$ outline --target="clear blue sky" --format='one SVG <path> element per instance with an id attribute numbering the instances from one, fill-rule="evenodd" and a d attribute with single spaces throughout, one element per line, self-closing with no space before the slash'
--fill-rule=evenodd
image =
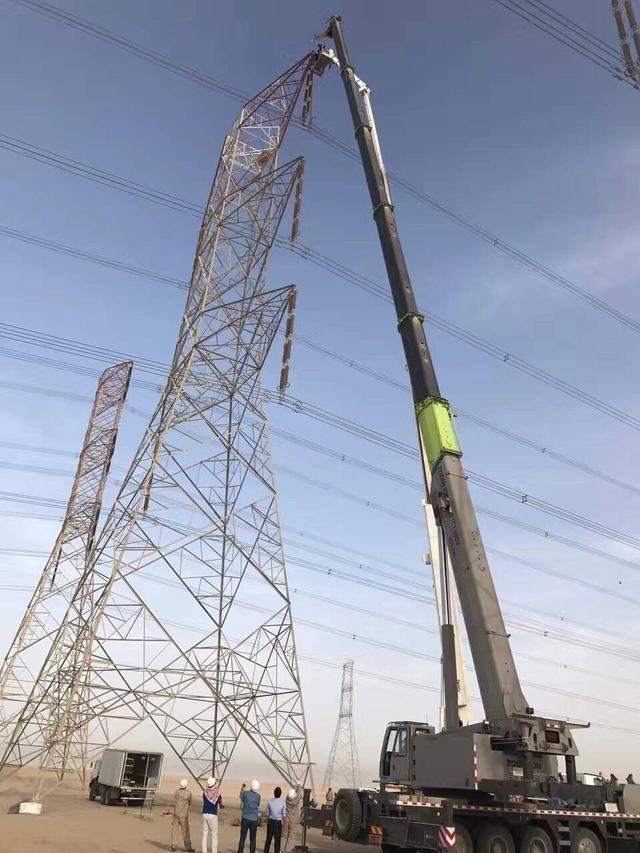
<path id="1" fill-rule="evenodd" d="M 253 94 L 310 48 L 329 14 L 341 12 L 356 71 L 370 84 L 387 167 L 628 314 L 640 318 L 637 237 L 640 95 L 515 18 L 491 0 L 469 0 L 456 4 L 351 0 L 341 8 L 322 2 L 215 4 L 203 2 L 60 0 L 60 6 Z M 6 0 L 0 6 L 2 132 L 188 199 L 204 204 L 224 134 L 237 114 L 236 103 Z M 419 304 L 639 418 L 638 336 L 505 257 L 397 188 L 394 193 L 402 237 Z M 167 362 L 171 357 L 183 302 L 180 291 L 0 237 L 1 315 L 4 322 Z M 0 150 L 3 190 L 0 224 L 182 279 L 189 276 L 198 221 Z M 444 393 L 459 407 L 625 480 L 637 481 L 639 434 L 435 330 L 427 329 Z M 424 581 L 424 537 L 421 529 L 303 484 L 281 469 L 294 468 L 421 520 L 419 493 L 274 440 L 282 523 L 403 565 Z M 298 282 L 297 332 L 402 381 L 405 371 L 391 307 L 287 253 L 275 251 L 271 268 L 271 284 Z M 385 275 L 360 166 L 293 128 L 285 152 L 307 158 L 301 241 L 380 282 Z M 640 499 L 459 419 L 458 425 L 468 468 L 631 534 L 636 531 Z M 591 624 L 597 641 L 637 643 L 637 607 L 496 558 L 492 566 L 508 612 L 565 630 L 555 615 Z M 293 356 L 291 394 L 408 442 L 415 442 L 409 397 L 299 347 Z M 640 693 L 615 677 L 636 678 L 638 665 L 513 629 L 523 679 L 637 706 Z M 75 451 L 80 446 L 90 405 L 0 387 L 1 439 Z M 489 545 L 637 596 L 638 573 L 484 518 L 481 525 Z M 356 684 L 356 714 L 365 779 L 374 776 L 382 727 L 391 718 L 436 718 L 437 696 L 360 676 Z M 353 656 L 357 667 L 439 687 L 438 665 L 299 627 L 300 654 L 336 662 Z M 290 567 L 290 585 L 435 628 L 434 609 Z M 431 655 L 438 654 L 436 636 L 318 604 L 294 593 L 296 614 Z M 314 757 L 323 766 L 337 712 L 339 672 L 303 660 L 302 666 Z M 274 406 L 272 423 L 413 478 L 420 474 L 413 463 Z M 473 487 L 479 504 L 640 563 L 638 552 Z M 2 380 L 92 395 L 94 380 L 7 358 L 0 352 Z M 526 692 L 540 709 L 631 728 L 635 715 L 533 687 Z M 316 85 L 315 111 L 318 124 L 349 143 L 353 136 L 338 75 L 328 72 Z M 47 550 L 56 534 L 56 523 L 0 516 L 1 547 Z M 70 479 L 1 469 L 2 490 L 66 498 Z M 611 12 L 602 0 L 556 0 L 557 7 L 614 44 Z M 612 755 L 617 776 L 629 771 L 627 736 L 612 733 L 605 753 L 596 729 L 581 736 L 587 770 Z M 24 592 L 5 592 L 0 602 L 0 646 L 7 646 L 28 595 Z M 43 565 L 38 559 L 3 555 L 3 584 L 30 583 Z M 114 463 L 126 468 L 145 423 L 129 413 Z M 0 460 L 71 469 L 74 461 L 0 448 Z M 133 389 L 129 404 L 149 412 L 154 395 Z M 557 663 L 593 670 L 591 675 L 562 670 Z M 272 385 L 280 355 L 276 352 L 267 381 Z M 526 617 L 526 603 L 549 614 Z"/>

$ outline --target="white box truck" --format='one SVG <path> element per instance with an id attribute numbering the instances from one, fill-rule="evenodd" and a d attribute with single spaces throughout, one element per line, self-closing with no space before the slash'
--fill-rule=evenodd
<path id="1" fill-rule="evenodd" d="M 100 758 L 91 764 L 91 779 L 89 787 L 89 798 L 110 805 L 119 801 L 132 802 L 142 802 L 152 796 L 158 788 L 162 766 L 163 755 L 159 753 L 113 749 L 106 749 Z"/>

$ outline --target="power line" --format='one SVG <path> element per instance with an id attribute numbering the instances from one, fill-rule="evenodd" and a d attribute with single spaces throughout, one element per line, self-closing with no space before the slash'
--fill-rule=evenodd
<path id="1" fill-rule="evenodd" d="M 571 583 L 585 587 L 602 595 L 613 597 L 640 606 L 640 601 L 627 593 L 594 583 L 582 577 L 578 577 L 523 558 L 494 547 L 487 547 L 488 551 L 537 572 Z M 284 529 L 290 531 L 296 538 L 284 540 L 290 545 L 361 570 L 366 567 L 361 559 L 356 560 L 347 558 L 335 552 L 309 545 L 307 539 L 337 548 L 335 541 L 301 529 L 285 525 Z M 396 577 L 400 574 L 406 574 L 412 583 L 418 583 L 412 573 L 408 571 L 405 565 L 384 559 L 379 555 L 372 555 L 341 543 L 340 550 L 387 566 L 393 570 Z M 20 444 L 15 442 L 0 442 L 0 447 L 76 457 L 77 453 L 46 447 Z M 60 521 L 63 517 L 7 510 L 0 510 L 1 516 L 31 518 L 52 521 Z"/>
<path id="2" fill-rule="evenodd" d="M 635 430 L 640 430 L 640 423 L 639 419 L 523 359 L 509 352 L 432 312 L 424 312 L 425 320 L 436 328 L 492 358 L 511 367 L 594 409 Z M 329 260 L 308 247 L 304 247 L 304 252 L 299 252 L 302 257 L 334 273 L 340 278 L 386 301 L 392 300 L 388 290 L 380 284 L 357 273 L 350 276 L 344 271 L 349 269 L 336 263 L 334 270 Z M 12 339 L 21 340 L 20 333 L 31 332 L 17 327 L 8 327 L 14 330 Z M 279 244 L 289 248 L 295 245 L 280 239 Z M 120 269 L 124 269 L 124 262 L 114 261 Z M 159 369 L 166 372 L 168 365 L 160 365 Z M 144 271 L 147 277 L 154 275 L 149 271 Z M 90 253 L 85 253 L 84 260 L 89 259 Z M 142 360 L 137 360 L 138 367 L 142 366 Z M 122 354 L 116 353 L 115 358 L 121 358 Z M 4 334 L 10 337 L 9 331 L 5 330 Z M 158 280 L 162 282 L 163 277 L 159 275 Z M 33 333 L 44 337 L 43 333 Z M 363 280 L 370 283 L 363 285 Z M 152 369 L 148 372 L 159 372 Z M 50 348 L 56 348 L 49 343 Z M 145 364 L 151 360 L 145 359 Z"/>
<path id="3" fill-rule="evenodd" d="M 598 651 L 606 655 L 640 663 L 640 656 L 627 647 L 623 647 L 592 639 L 580 634 L 574 634 L 566 630 L 559 630 L 550 626 L 529 621 L 523 621 L 509 611 L 506 611 L 509 627 L 531 634 L 586 649 Z M 366 587 L 402 598 L 407 598 L 412 601 L 435 606 L 435 599 L 422 595 L 410 594 L 399 588 L 397 582 L 392 586 L 385 586 L 367 577 L 360 577 L 336 571 L 331 567 L 289 557 L 287 562 L 305 570 L 309 569 L 347 582 Z M 13 548 L 6 550 L 15 556 L 46 556 L 46 552 L 34 552 L 27 549 Z M 178 582 L 159 578 L 141 571 L 136 573 L 143 578 L 169 586 L 176 586 Z M 362 640 L 359 634 L 342 631 L 339 635 Z M 394 575 L 387 575 L 391 581 L 398 581 Z M 541 661 L 537 656 L 532 659 Z M 584 627 L 591 629 L 590 624 Z M 556 615 L 555 619 L 563 619 Z M 583 623 L 573 623 L 579 626 Z M 317 623 L 311 627 L 317 627 Z"/>
<path id="4" fill-rule="evenodd" d="M 614 529 L 565 508 L 516 489 L 479 473 L 466 468 L 465 473 L 470 481 L 484 489 L 521 504 L 530 506 L 537 510 L 596 534 L 636 549 L 640 550 L 640 539 Z M 416 461 L 418 454 L 414 447 L 377 431 L 298 399 L 267 392 L 267 398 L 273 402 L 283 402 L 295 411 L 300 412 L 314 419 L 318 420 L 410 459 Z M 314 442 L 294 436 L 293 441 L 311 450 L 396 481 L 422 491 L 424 487 L 421 482 L 410 480 L 371 464 L 323 446 Z M 291 435 L 280 431 L 281 436 Z"/>
<path id="5" fill-rule="evenodd" d="M 14 450 L 31 452 L 49 455 L 56 455 L 78 459 L 79 453 L 70 450 L 66 450 L 42 446 L 10 441 L 0 441 L 0 448 Z"/>
<path id="6" fill-rule="evenodd" d="M 640 570 L 640 563 L 629 560 L 612 553 L 585 544 L 502 514 L 476 504 L 475 508 L 478 514 L 485 515 L 543 538 L 592 555 L 636 571 Z M 412 517 L 333 485 L 301 473 L 290 468 L 279 466 L 279 472 L 304 482 L 317 488 L 340 496 L 364 507 L 370 508 L 408 524 L 423 528 L 423 523 Z"/>
<path id="7" fill-rule="evenodd" d="M 318 631 L 358 642 L 373 647 L 391 651 L 396 654 L 429 661 L 440 665 L 441 660 L 439 655 L 433 655 L 411 649 L 373 637 L 311 620 L 298 615 L 295 623 Z M 572 691 L 532 682 L 522 681 L 525 686 L 571 698 L 623 711 L 635 713 L 637 708 L 624 704 L 590 696 Z M 134 573 L 150 581 L 173 587 L 180 588 L 180 582 L 160 578 L 142 571 Z M 13 554 L 22 550 L 23 555 L 34 556 L 45 556 L 45 552 L 28 551 L 24 549 L 18 549 L 0 548 L 0 553 L 8 553 Z M 269 609 L 243 601 L 242 608 L 267 613 Z M 378 618 L 394 622 L 389 617 L 377 614 Z M 325 598 L 326 603 L 334 604 L 331 599 Z M 631 659 L 640 661 L 640 657 Z"/>
<path id="8" fill-rule="evenodd" d="M 52 368 L 78 375 L 94 378 L 100 375 L 100 370 L 75 363 L 71 363 L 45 357 L 41 355 L 0 347 L 0 356 L 23 362 Z M 140 389 L 157 393 L 162 392 L 162 387 L 155 383 L 139 379 L 132 379 L 131 385 Z M 140 413 L 134 408 L 127 405 L 126 407 L 129 412 Z M 89 400 L 89 397 L 83 398 Z"/>
<path id="9" fill-rule="evenodd" d="M 620 61 L 620 56 L 618 50 L 609 43 L 597 35 L 593 33 L 571 18 L 555 9 L 548 3 L 543 0 L 524 0 L 524 1 L 546 13 L 553 19 L 565 26 L 582 37 L 595 48 L 601 51 L 611 59 L 615 61 Z"/>
<path id="10" fill-rule="evenodd" d="M 57 351 L 103 362 L 126 357 L 121 352 L 68 338 L 24 328 L 19 326 L 0 322 L 0 336 L 14 341 Z M 168 366 L 152 359 L 138 356 L 134 360 L 138 370 L 158 376 L 165 380 L 168 370 Z"/>
<path id="11" fill-rule="evenodd" d="M 482 506 L 476 506 L 477 512 L 543 538 L 637 571 L 640 567 L 639 563 L 508 516 Z M 357 424 L 330 413 L 324 413 L 322 409 L 296 400 L 297 411 L 312 412 L 314 417 L 384 447 L 411 458 L 416 454 L 409 446 L 384 434 L 365 428 L 360 432 Z M 411 517 L 369 500 L 364 499 L 326 483 L 306 478 L 308 482 L 371 508 L 376 509 L 394 518 L 422 527 L 422 523 Z M 0 387 L 78 401 L 87 402 L 90 398 L 80 395 L 48 388 L 0 381 Z M 306 475 L 280 466 L 280 470 L 300 479 L 304 479 Z M 377 468 L 377 473 L 381 473 L 384 469 L 364 463 L 370 469 Z M 548 504 L 547 512 L 553 514 L 552 505 Z M 136 414 L 146 417 L 146 413 L 134 410 Z M 588 523 L 589 519 L 584 519 L 584 524 Z M 611 531 L 614 536 L 618 531 Z"/>
<path id="12" fill-rule="evenodd" d="M 538 452 L 546 456 L 632 493 L 640 494 L 640 488 L 630 483 L 618 479 L 545 446 L 456 407 L 456 414 L 481 427 Z M 132 267 L 118 260 L 97 256 L 85 251 L 11 229 L 0 225 L 0 234 L 25 240 L 39 246 L 68 254 L 81 259 L 111 266 L 117 269 L 160 282 L 170 281 L 180 288 L 187 288 L 186 284 L 156 273 L 136 267 Z M 299 344 L 375 380 L 406 393 L 407 389 L 406 385 L 350 358 L 335 352 L 303 336 L 295 335 L 295 341 Z M 5 348 L 0 348 L 0 355 L 20 360 L 47 365 L 90 376 L 98 376 L 98 371 L 78 365 L 74 366 L 51 360 L 47 361 L 41 357 Z M 146 390 L 159 391 L 161 386 L 139 380 L 134 380 L 135 385 Z M 25 335 L 32 330 L 21 329 Z M 348 271 L 356 276 L 362 277 L 353 271 Z"/>
<path id="13" fill-rule="evenodd" d="M 640 323 L 593 294 L 553 271 L 533 258 L 456 211 L 448 205 L 423 191 L 395 172 L 389 170 L 388 175 L 392 182 L 416 200 L 443 214 L 450 220 L 527 268 L 537 273 L 564 290 L 633 330 L 640 333 Z M 174 62 L 169 58 L 132 40 L 73 15 L 51 4 L 35 0 L 13 0 L 21 5 L 60 23 L 100 39 L 144 60 L 241 103 L 245 103 L 249 99 L 249 95 L 225 84 L 196 69 Z M 316 125 L 306 126 L 299 120 L 292 121 L 332 149 L 353 160 L 358 160 L 358 155 L 351 147 Z M 143 197 L 151 193 L 149 200 L 161 203 L 163 199 L 177 210 L 183 203 L 192 208 L 191 204 L 180 200 L 172 194 L 157 192 L 142 184 L 137 184 L 134 188 L 125 191 Z M 87 169 L 87 165 L 76 161 L 65 168 L 78 174 Z M 40 155 L 27 151 L 24 155 L 37 159 Z M 108 173 L 99 170 L 102 174 L 101 183 Z M 30 144 L 17 140 L 24 146 Z"/>
<path id="14" fill-rule="evenodd" d="M 531 495 L 522 492 L 485 476 L 468 470 L 468 476 L 472 482 L 499 495 L 529 506 L 592 532 L 620 542 L 634 548 L 640 548 L 640 540 Z M 297 399 L 267 393 L 268 399 L 285 404 L 295 411 L 300 411 L 309 416 L 412 459 L 417 458 L 415 449 L 397 440 Z M 69 339 L 38 332 L 0 322 L 0 334 L 11 339 L 99 360 L 131 356 Z M 162 377 L 166 375 L 167 366 L 154 360 L 133 358 L 139 369 Z M 351 462 L 362 467 L 365 463 Z M 368 466 L 375 473 L 375 466 Z M 403 478 L 405 485 L 411 482 Z"/>
<path id="15" fill-rule="evenodd" d="M 573 575 L 521 557 L 488 545 L 487 551 L 510 561 L 526 567 L 533 571 L 584 587 L 603 595 L 617 599 L 636 606 L 640 606 L 640 599 L 632 596 L 613 587 L 597 584 L 580 576 Z M 361 556 L 391 568 L 396 575 L 400 572 L 405 573 L 407 567 L 394 562 L 386 560 L 379 555 L 364 554 L 360 551 L 349 547 L 341 542 L 339 550 Z M 284 529 L 296 534 L 298 538 L 307 539 L 331 546 L 336 546 L 335 542 L 315 534 L 285 525 Z M 318 549 L 316 553 L 337 560 L 336 554 Z M 363 563 L 351 560 L 350 564 L 360 568 Z M 298 546 L 298 541 L 291 539 L 286 539 L 289 543 Z M 563 621 L 567 621 L 565 617 L 557 617 Z M 307 545 L 306 550 L 314 550 Z M 533 612 L 530 604 L 527 608 Z M 640 568 L 638 563 L 635 568 Z"/>
<path id="16" fill-rule="evenodd" d="M 556 40 L 575 53 L 581 56 L 619 80 L 637 88 L 636 83 L 625 74 L 618 55 L 611 46 L 568 17 L 559 13 L 548 4 L 531 0 L 493 0 L 502 7 Z"/>
<path id="17" fill-rule="evenodd" d="M 92 263 L 164 284 L 182 290 L 188 289 L 188 284 L 184 281 L 110 258 L 92 253 L 22 231 L 0 224 L 0 235 L 32 245 Z"/>

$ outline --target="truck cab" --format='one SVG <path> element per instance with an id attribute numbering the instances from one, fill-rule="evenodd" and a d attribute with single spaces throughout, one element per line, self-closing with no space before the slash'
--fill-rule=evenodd
<path id="1" fill-rule="evenodd" d="M 379 774 L 381 789 L 387 784 L 410 787 L 412 778 L 413 746 L 414 739 L 417 734 L 435 734 L 435 729 L 425 722 L 405 721 L 396 721 L 388 724 L 385 732 L 380 759 Z"/>

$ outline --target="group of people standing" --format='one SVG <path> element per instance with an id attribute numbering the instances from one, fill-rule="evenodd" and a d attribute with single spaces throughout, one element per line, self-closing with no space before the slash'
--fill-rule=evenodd
<path id="1" fill-rule="evenodd" d="M 279 786 L 274 789 L 272 798 L 268 800 L 266 808 L 266 837 L 264 853 L 270 853 L 272 841 L 275 853 L 281 853 L 281 846 L 284 838 L 284 853 L 291 853 L 297 827 L 300 821 L 301 787 L 297 786 L 289 791 L 285 799 L 282 795 L 282 790 Z M 248 788 L 244 783 L 240 792 L 241 808 L 240 835 L 238 853 L 244 853 L 246 839 L 249 834 L 249 853 L 256 853 L 257 828 L 260 822 L 260 810 L 261 798 L 259 781 L 254 779 Z M 216 778 L 210 777 L 202 796 L 202 853 L 208 853 L 210 843 L 211 853 L 218 853 L 218 811 L 224 808 Z M 190 837 L 189 814 L 192 798 L 186 779 L 182 779 L 175 794 L 171 836 L 171 850 L 176 850 L 176 835 L 180 831 L 183 837 L 185 850 L 194 853 Z"/>
<path id="2" fill-rule="evenodd" d="M 273 797 L 267 801 L 266 814 L 267 821 L 264 853 L 270 853 L 271 843 L 274 842 L 274 853 L 280 853 L 284 835 L 284 853 L 289 853 L 295 837 L 295 832 L 300 820 L 301 786 L 290 789 L 286 797 L 282 797 L 282 790 L 278 785 L 273 792 Z M 250 853 L 255 853 L 257 829 L 259 823 L 261 796 L 259 792 L 261 783 L 253 779 L 249 791 L 244 783 L 239 794 L 242 806 L 241 825 L 238 853 L 243 853 L 248 833 Z"/>

